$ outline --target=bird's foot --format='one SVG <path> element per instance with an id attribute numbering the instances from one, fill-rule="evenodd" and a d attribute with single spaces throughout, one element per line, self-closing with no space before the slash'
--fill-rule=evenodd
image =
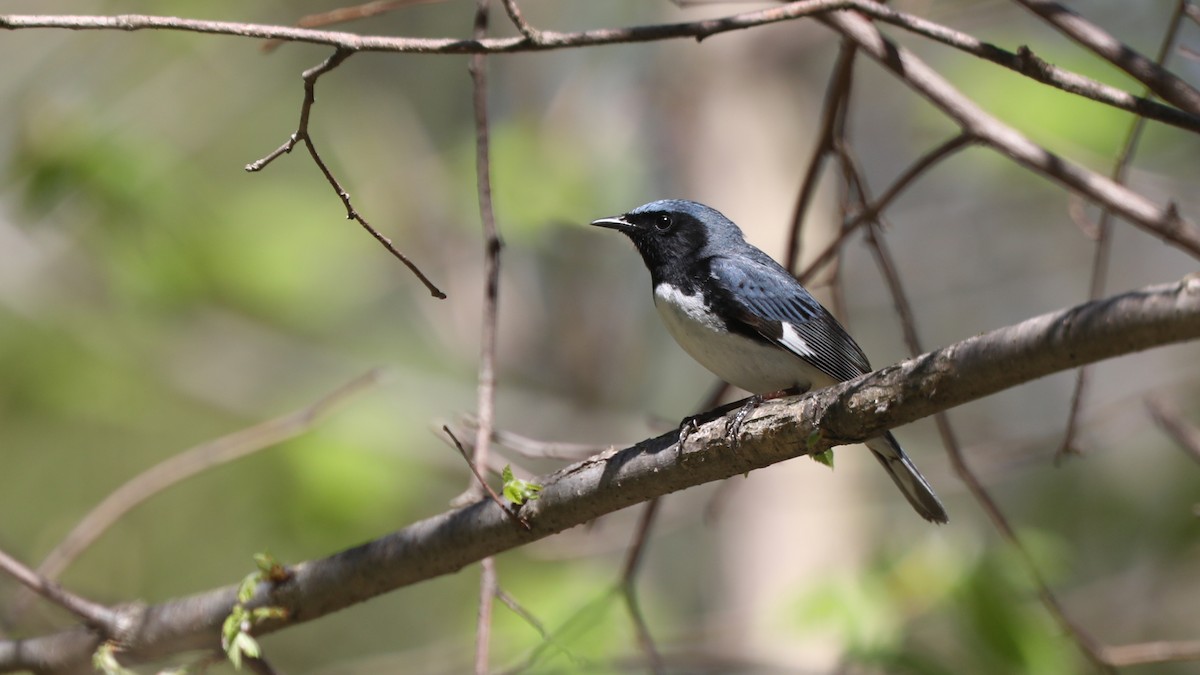
<path id="1" fill-rule="evenodd" d="M 686 417 L 681 421 L 679 431 L 678 445 L 680 453 L 682 453 L 683 446 L 687 439 L 702 425 L 720 418 L 740 404 L 740 402 L 733 403 L 720 406 L 711 410 Z"/>
<path id="2" fill-rule="evenodd" d="M 678 434 L 678 439 L 676 447 L 676 451 L 677 459 L 682 458 L 683 453 L 686 441 L 693 432 L 698 429 L 698 425 L 694 417 L 688 417 L 681 421 Z"/>
<path id="3" fill-rule="evenodd" d="M 745 400 L 745 402 L 729 420 L 726 425 L 725 434 L 726 439 L 730 444 L 735 444 L 743 422 L 748 415 L 755 409 L 760 406 L 765 399 L 760 395 L 753 395 Z"/>
<path id="4" fill-rule="evenodd" d="M 763 402 L 796 394 L 802 393 L 806 390 L 799 387 L 790 388 L 759 395 L 754 395 L 745 400 L 734 416 L 727 422 L 725 435 L 728 442 L 735 444 L 742 424 L 750 413 L 760 406 Z"/>

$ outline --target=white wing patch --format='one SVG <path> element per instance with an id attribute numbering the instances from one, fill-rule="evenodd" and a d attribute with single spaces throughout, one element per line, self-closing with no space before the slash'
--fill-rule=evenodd
<path id="1" fill-rule="evenodd" d="M 788 349 L 794 353 L 801 356 L 811 358 L 815 358 L 816 354 L 808 345 L 806 341 L 798 334 L 793 325 L 785 321 L 782 324 L 782 336 L 779 341 Z"/>

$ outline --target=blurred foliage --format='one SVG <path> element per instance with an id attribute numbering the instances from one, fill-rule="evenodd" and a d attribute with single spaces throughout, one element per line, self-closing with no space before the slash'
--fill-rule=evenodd
<path id="1" fill-rule="evenodd" d="M 482 278 L 469 83 L 463 57 L 358 54 L 318 83 L 312 133 L 359 210 L 451 296 L 439 303 L 352 221 L 302 149 L 251 175 L 241 169 L 293 132 L 302 92 L 298 74 L 327 56 L 326 48 L 290 44 L 265 57 L 251 41 L 193 34 L 11 31 L 0 48 L 0 418 L 0 548 L 36 564 L 96 502 L 139 472 L 190 447 L 309 403 L 370 366 L 387 365 L 387 380 L 305 435 L 182 483 L 134 510 L 70 567 L 62 582 L 96 601 L 164 600 L 242 579 L 249 555 L 267 549 L 289 562 L 324 556 L 439 512 L 474 479 L 433 429 L 474 407 Z M 624 240 L 582 225 L 657 197 L 680 196 L 711 202 L 745 225 L 750 239 L 776 251 L 807 156 L 836 39 L 809 22 L 686 41 L 491 58 L 492 168 L 504 250 L 500 312 L 500 426 L 537 438 L 607 445 L 635 440 L 673 424 L 701 400 L 712 382 L 658 327 L 641 265 Z M 899 432 L 947 503 L 953 523 L 933 530 L 913 516 L 869 458 L 840 450 L 836 473 L 798 462 L 667 498 L 637 584 L 649 627 L 664 654 L 732 659 L 740 672 L 982 673 L 1079 673 L 1087 664 L 1042 608 L 1024 566 L 954 480 L 927 424 Z M 1049 464 L 1065 418 L 1071 378 L 1049 378 L 953 412 L 969 457 L 1074 618 L 1108 643 L 1192 637 L 1199 552 L 1193 509 L 1200 472 L 1147 425 L 1139 398 L 1165 388 L 1196 421 L 1194 345 L 1124 359 L 1096 369 L 1084 442 L 1094 452 L 1055 471 Z M 1062 192 L 988 151 L 968 151 L 937 168 L 896 203 L 889 236 L 929 345 L 946 343 L 1084 298 L 1092 249 L 1066 217 Z M 538 619 L 552 640 L 498 602 L 492 644 L 497 667 L 529 663 L 529 672 L 615 671 L 641 657 L 617 580 L 634 517 L 623 513 L 497 558 L 502 587 Z M 266 656 L 287 673 L 464 672 L 471 662 L 478 576 L 469 569 L 261 639 Z M 1130 118 L 968 58 L 924 48 L 921 52 L 971 97 L 1051 149 L 1107 171 Z M 948 131 L 944 119 L 865 59 L 857 71 L 852 138 L 877 190 Z M 932 3 L 931 16 L 1013 50 L 1021 43 L 1060 66 L 1138 89 L 1062 43 L 1018 10 L 980 3 Z M 676 7 L 669 2 L 522 1 L 534 24 L 566 30 L 722 15 L 742 7 Z M 890 302 L 861 247 L 851 244 L 844 267 L 849 324 L 879 366 L 903 357 Z M 1176 196 L 1184 213 L 1195 214 L 1196 137 L 1155 126 L 1137 160 L 1139 189 Z M 1118 225 L 1111 289 L 1173 279 L 1195 268 L 1193 260 Z M 379 34 L 466 35 L 474 3 L 446 0 L 345 26 Z M 163 13 L 286 24 L 332 5 L 314 2 L 172 2 L 151 8 Z M 1169 6 L 1137 10 L 1110 1 L 1087 8 L 1151 52 Z M 71 624 L 69 617 L 39 604 L 5 632 L 28 636 Z M 837 220 L 828 185 L 809 229 L 826 234 Z M 54 12 L 137 11 L 118 3 L 61 2 Z M 1138 673 L 1190 673 L 1184 664 L 1141 668 Z M 45 11 L 31 0 L 6 3 L 5 11 Z M 0 609 L 17 589 L 0 577 Z M 513 33 L 497 9 L 495 31 Z M 534 474 L 559 465 L 533 461 Z"/>

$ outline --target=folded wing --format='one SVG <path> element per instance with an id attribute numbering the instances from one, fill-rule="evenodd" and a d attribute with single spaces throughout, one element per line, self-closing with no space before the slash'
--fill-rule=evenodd
<path id="1" fill-rule="evenodd" d="M 764 338 L 803 359 L 838 381 L 853 379 L 871 370 L 868 360 L 858 345 L 830 313 L 823 307 L 785 270 L 772 260 L 734 260 L 718 257 L 710 260 L 710 272 L 724 288 L 737 289 L 723 300 L 734 309 L 737 318 Z"/>

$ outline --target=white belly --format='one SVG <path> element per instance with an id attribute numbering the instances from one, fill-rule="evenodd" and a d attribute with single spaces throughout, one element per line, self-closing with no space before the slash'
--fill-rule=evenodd
<path id="1" fill-rule="evenodd" d="M 835 383 L 832 379 L 797 356 L 771 345 L 764 344 L 736 334 L 726 332 L 722 323 L 704 303 L 699 295 L 685 295 L 677 288 L 664 283 L 654 289 L 655 305 L 669 332 L 685 351 L 703 366 L 727 382 L 755 394 L 764 394 L 794 387 L 806 390 L 812 387 L 823 387 Z"/>

